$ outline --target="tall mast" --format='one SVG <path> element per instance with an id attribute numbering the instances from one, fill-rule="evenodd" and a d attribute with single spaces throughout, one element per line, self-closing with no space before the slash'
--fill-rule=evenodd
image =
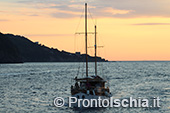
<path id="1" fill-rule="evenodd" d="M 97 31 L 96 33 L 97 29 L 96 24 L 95 26 L 95 76 L 97 76 L 97 38 L 96 40 L 97 36 Z"/>
<path id="2" fill-rule="evenodd" d="M 87 3 L 85 3 L 85 41 L 86 55 L 86 77 L 88 77 L 88 59 L 87 46 Z"/>

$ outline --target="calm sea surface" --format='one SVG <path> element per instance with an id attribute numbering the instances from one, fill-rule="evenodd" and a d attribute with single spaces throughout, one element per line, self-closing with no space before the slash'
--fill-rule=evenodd
<path id="1" fill-rule="evenodd" d="M 23 113 L 28 112 L 35 113 L 45 113 L 49 112 L 64 113 L 68 112 L 71 113 L 77 113 L 81 112 L 88 113 L 115 113 L 113 112 L 136 113 L 138 112 L 143 113 L 160 113 L 158 112 L 166 113 L 170 113 L 170 62 L 108 62 L 104 63 L 98 63 L 99 68 L 100 66 L 98 74 L 109 80 L 109 86 L 114 98 L 120 99 L 132 97 L 135 98 L 139 97 L 144 98 L 151 99 L 154 97 L 160 97 L 161 101 L 160 100 L 161 108 L 110 108 L 100 109 L 78 110 L 74 110 L 66 106 L 59 108 L 54 107 L 53 103 L 53 99 L 58 96 L 65 98 L 70 97 L 70 86 L 74 83 L 72 79 L 76 76 L 81 77 L 85 74 L 85 63 L 35 63 L 13 64 L 0 64 L 0 113 L 14 113 L 12 112 Z M 93 63 L 90 63 L 89 69 L 91 76 L 94 72 Z"/>

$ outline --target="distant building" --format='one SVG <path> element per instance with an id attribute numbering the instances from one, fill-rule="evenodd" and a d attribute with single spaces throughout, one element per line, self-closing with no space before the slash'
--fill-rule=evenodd
<path id="1" fill-rule="evenodd" d="M 80 55 L 82 53 L 78 52 L 75 52 L 76 55 Z"/>
<path id="2" fill-rule="evenodd" d="M 35 44 L 39 44 L 39 42 L 34 42 Z"/>

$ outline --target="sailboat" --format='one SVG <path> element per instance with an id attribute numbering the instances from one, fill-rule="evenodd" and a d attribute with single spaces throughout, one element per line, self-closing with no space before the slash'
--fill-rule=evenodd
<path id="1" fill-rule="evenodd" d="M 79 78 L 75 77 L 75 85 L 72 85 L 71 88 L 71 96 L 76 98 L 79 99 L 98 99 L 100 97 L 101 99 L 105 99 L 111 97 L 111 93 L 109 87 L 106 87 L 105 85 L 107 81 L 105 80 L 97 74 L 97 54 L 96 56 L 97 50 L 96 36 L 97 34 L 97 27 L 95 24 L 95 46 L 94 44 L 95 52 L 95 75 L 90 76 L 88 73 L 88 63 L 87 42 L 88 35 L 87 26 L 87 3 L 85 3 L 85 33 L 85 40 L 86 56 L 86 76 L 83 78 Z M 74 105 L 73 107 L 77 107 L 79 105 L 75 104 Z"/>

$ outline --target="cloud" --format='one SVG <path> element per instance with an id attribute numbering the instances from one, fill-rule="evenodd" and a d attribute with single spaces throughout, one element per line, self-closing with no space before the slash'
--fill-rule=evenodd
<path id="1" fill-rule="evenodd" d="M 114 9 L 110 7 L 105 9 L 104 10 L 105 13 L 109 13 L 113 15 L 120 14 L 127 14 L 133 11 L 131 10 L 124 10 Z"/>
<path id="2" fill-rule="evenodd" d="M 40 16 L 37 14 L 31 14 L 28 16 Z"/>
<path id="3" fill-rule="evenodd" d="M 104 17 L 123 18 L 127 18 L 146 17 L 170 17 L 170 10 L 169 3 L 170 5 L 170 0 L 89 0 L 88 3 L 89 6 L 87 7 L 98 17 Z M 79 16 L 81 12 L 84 7 L 85 0 L 21 0 L 16 3 L 28 4 L 33 7 L 37 9 L 37 10 L 45 8 L 52 9 L 56 9 L 60 12 L 55 12 L 48 14 L 50 15 L 58 18 L 60 13 L 62 18 L 77 17 Z M 70 13 L 66 13 L 67 12 L 72 12 Z M 72 13 L 75 12 L 77 13 Z M 53 16 L 56 15 L 58 16 Z"/>
<path id="4" fill-rule="evenodd" d="M 0 13 L 4 13 L 6 11 L 0 11 Z"/>
<path id="5" fill-rule="evenodd" d="M 170 23 L 139 23 L 137 24 L 131 24 L 134 25 L 170 25 Z"/>
<path id="6" fill-rule="evenodd" d="M 4 19 L 0 19 L 0 21 L 8 21 L 10 20 Z"/>
<path id="7" fill-rule="evenodd" d="M 72 36 L 74 34 L 24 34 L 24 36 L 29 36 L 27 37 L 32 36 L 39 36 L 37 37 L 41 36 L 39 37 L 44 37 L 51 36 L 49 37 L 54 36 L 60 36 L 58 37 L 65 36 Z"/>
<path id="8" fill-rule="evenodd" d="M 72 5 L 68 5 L 68 7 L 77 9 L 81 9 L 85 6 L 82 4 L 83 5 L 78 4 L 80 5 L 73 4 Z M 88 8 L 97 8 L 94 6 L 88 6 Z"/>

